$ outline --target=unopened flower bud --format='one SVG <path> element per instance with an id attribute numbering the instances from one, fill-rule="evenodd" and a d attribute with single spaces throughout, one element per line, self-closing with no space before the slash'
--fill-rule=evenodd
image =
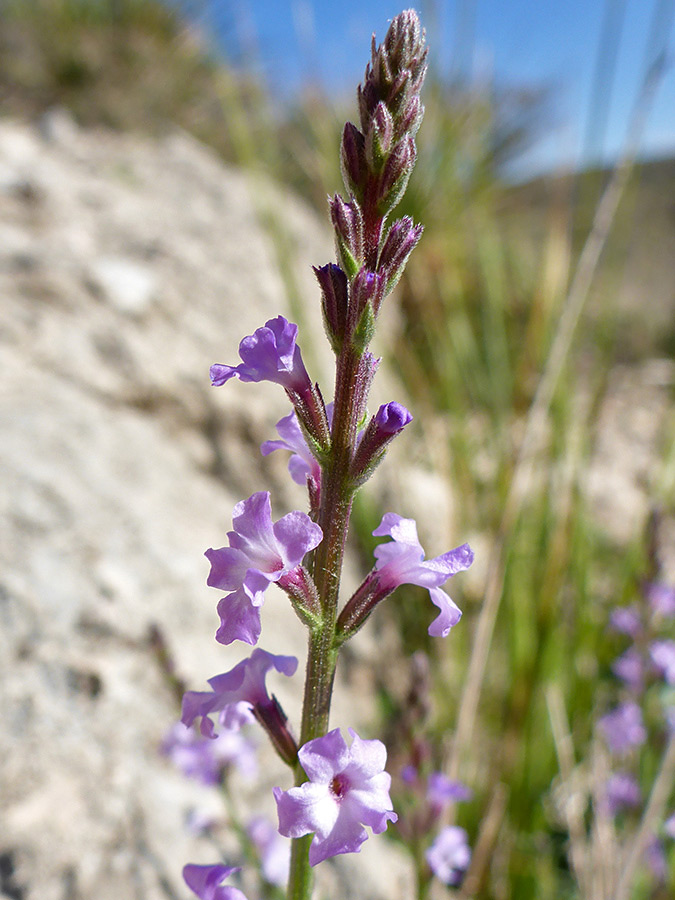
<path id="1" fill-rule="evenodd" d="M 380 178 L 378 193 L 378 210 L 384 216 L 393 209 L 401 198 L 405 190 L 416 159 L 416 150 L 414 141 L 411 136 L 406 136 L 395 146 L 386 162 Z"/>
<path id="2" fill-rule="evenodd" d="M 345 188 L 358 199 L 361 199 L 368 174 L 365 153 L 365 137 L 351 122 L 347 122 L 343 131 L 341 147 L 341 170 Z"/>
<path id="3" fill-rule="evenodd" d="M 375 323 L 375 317 L 384 293 L 384 278 L 379 274 L 371 271 L 364 267 L 356 275 L 351 286 L 347 326 L 347 333 L 355 346 L 360 352 L 364 351 L 372 339 Z"/>
<path id="4" fill-rule="evenodd" d="M 375 433 L 383 439 L 388 438 L 397 434 L 412 420 L 412 414 L 400 403 L 393 401 L 381 406 L 373 419 Z"/>
<path id="5" fill-rule="evenodd" d="M 331 219 L 335 230 L 336 242 L 336 250 L 339 261 L 348 278 L 353 278 L 363 264 L 363 218 L 359 206 L 353 198 L 350 202 L 345 202 L 341 196 L 337 194 L 329 200 Z"/>
<path id="6" fill-rule="evenodd" d="M 362 484 L 372 473 L 383 458 L 386 447 L 403 429 L 412 419 L 410 412 L 403 406 L 396 402 L 390 402 L 381 406 L 368 424 L 357 449 L 352 465 L 351 473 L 355 483 Z"/>
<path id="7" fill-rule="evenodd" d="M 418 130 L 422 120 L 424 112 L 424 108 L 418 94 L 414 93 L 408 100 L 398 117 L 396 123 L 397 134 L 402 135 L 406 133 L 414 137 Z"/>
<path id="8" fill-rule="evenodd" d="M 366 135 L 366 142 L 365 147 L 366 157 L 370 170 L 375 173 L 379 173 L 382 169 L 392 146 L 394 133 L 394 123 L 391 114 L 383 102 L 379 102 L 372 116 Z"/>
<path id="9" fill-rule="evenodd" d="M 415 225 L 411 217 L 406 216 L 392 223 L 383 245 L 378 263 L 378 269 L 384 272 L 386 279 L 385 293 L 389 293 L 395 287 L 403 272 L 409 256 L 421 237 L 424 228 L 420 225 Z"/>
<path id="10" fill-rule="evenodd" d="M 348 304 L 348 283 L 346 275 L 339 266 L 330 263 L 321 267 L 312 267 L 322 291 L 322 306 L 325 329 L 333 350 L 339 353 L 345 335 Z"/>

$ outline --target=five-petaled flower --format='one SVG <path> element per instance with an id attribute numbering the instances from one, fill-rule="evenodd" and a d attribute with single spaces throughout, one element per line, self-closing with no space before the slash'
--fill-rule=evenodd
<path id="1" fill-rule="evenodd" d="M 239 871 L 239 867 L 230 867 L 219 864 L 211 865 L 202 865 L 188 864 L 183 869 L 183 877 L 188 887 L 202 900 L 247 900 L 244 894 L 237 888 L 222 885 L 223 881 L 234 873 Z"/>
<path id="2" fill-rule="evenodd" d="M 215 638 L 224 645 L 238 639 L 252 645 L 257 642 L 261 632 L 260 612 L 265 590 L 271 582 L 278 582 L 283 588 L 285 580 L 293 581 L 306 553 L 316 547 L 322 539 L 322 530 L 306 514 L 299 511 L 291 512 L 272 524 L 270 496 L 269 492 L 258 492 L 235 506 L 233 513 L 234 531 L 228 532 L 229 547 L 207 550 L 205 554 L 211 563 L 211 570 L 206 584 L 231 592 L 217 603 L 221 623 Z"/>
<path id="3" fill-rule="evenodd" d="M 642 799 L 639 784 L 633 775 L 627 772 L 615 772 L 606 780 L 604 796 L 602 800 L 602 807 L 610 816 L 614 816 L 625 808 L 633 808 L 639 806 Z"/>
<path id="4" fill-rule="evenodd" d="M 464 872 L 468 866 L 471 859 L 471 852 L 466 831 L 458 826 L 444 826 L 432 844 L 426 852 L 426 859 L 434 875 L 447 885 L 457 885 L 461 880 Z"/>
<path id="5" fill-rule="evenodd" d="M 469 568 L 475 555 L 467 543 L 435 558 L 424 560 L 424 551 L 418 539 L 416 524 L 413 519 L 405 519 L 395 513 L 386 513 L 373 536 L 389 536 L 393 541 L 378 545 L 373 552 L 376 558 L 375 573 L 378 583 L 378 591 L 386 595 L 402 584 L 414 584 L 428 589 L 432 602 L 440 609 L 440 613 L 428 628 L 428 633 L 433 636 L 447 636 L 450 630 L 461 618 L 462 613 L 453 601 L 440 587 L 453 575 Z"/>
<path id="6" fill-rule="evenodd" d="M 367 839 L 366 824 L 376 835 L 384 831 L 388 821 L 397 821 L 389 793 L 391 778 L 384 770 L 387 748 L 378 740 L 362 740 L 351 728 L 352 744 L 348 747 L 338 728 L 324 736 L 307 742 L 298 752 L 298 758 L 310 781 L 284 792 L 278 788 L 274 789 L 279 818 L 279 831 L 284 836 L 296 838 L 313 832 L 315 836 L 310 846 L 309 861 L 312 866 L 335 855 L 359 851 L 361 844 Z"/>
<path id="7" fill-rule="evenodd" d="M 659 640 L 652 643 L 649 650 L 652 661 L 669 685 L 675 685 L 675 641 L 671 640 Z"/>
<path id="8" fill-rule="evenodd" d="M 297 658 L 290 656 L 275 655 L 256 647 L 248 659 L 241 661 L 230 671 L 211 678 L 208 682 L 213 690 L 204 692 L 188 691 L 183 697 L 181 722 L 190 727 L 196 719 L 201 718 L 201 733 L 208 738 L 214 735 L 213 722 L 208 718 L 211 713 L 218 712 L 220 725 L 226 728 L 234 728 L 248 717 L 274 705 L 274 700 L 269 697 L 265 683 L 266 674 L 272 668 L 287 676 L 293 675 L 297 668 Z"/>
<path id="9" fill-rule="evenodd" d="M 645 741 L 647 736 L 642 717 L 642 711 L 636 702 L 626 702 L 621 704 L 601 718 L 598 723 L 609 749 L 613 752 L 619 754 L 624 754 L 633 747 L 641 745 Z"/>
<path id="10" fill-rule="evenodd" d="M 224 729 L 214 740 L 210 740 L 192 728 L 178 721 L 172 727 L 162 742 L 161 750 L 187 777 L 194 778 L 206 784 L 218 785 L 224 768 L 233 764 L 246 776 L 253 777 L 257 772 L 257 764 L 255 747 L 239 729 L 239 721 L 232 727 Z M 253 720 L 253 714 L 242 703 L 241 716 L 243 720 Z"/>
<path id="11" fill-rule="evenodd" d="M 275 825 L 269 820 L 263 816 L 256 816 L 248 822 L 247 829 L 248 836 L 258 852 L 262 874 L 267 882 L 282 887 L 287 883 L 290 864 L 290 842 L 280 835 Z"/>
<path id="12" fill-rule="evenodd" d="M 297 341 L 298 327 L 280 315 L 268 321 L 251 335 L 242 339 L 239 346 L 239 354 L 243 362 L 236 366 L 217 364 L 212 365 L 210 371 L 211 382 L 215 386 L 222 385 L 235 376 L 244 382 L 255 382 L 268 381 L 279 384 L 287 390 L 295 393 L 302 394 L 311 389 L 311 382 L 305 368 Z"/>

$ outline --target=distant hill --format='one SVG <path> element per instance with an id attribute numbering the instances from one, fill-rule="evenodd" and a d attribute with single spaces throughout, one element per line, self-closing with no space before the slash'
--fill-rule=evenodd
<path id="1" fill-rule="evenodd" d="M 666 354 L 675 354 L 675 158 L 642 162 L 636 165 L 618 211 L 602 261 L 600 274 L 594 292 L 595 298 L 615 297 L 620 324 L 626 332 L 625 340 L 618 336 L 628 355 L 641 353 L 649 347 Z M 611 174 L 609 168 L 594 168 L 572 176 L 541 177 L 508 190 L 504 202 L 504 214 L 528 241 L 540 242 L 552 217 L 561 217 L 572 237 L 572 246 L 577 254 L 582 247 L 591 226 L 595 209 Z"/>

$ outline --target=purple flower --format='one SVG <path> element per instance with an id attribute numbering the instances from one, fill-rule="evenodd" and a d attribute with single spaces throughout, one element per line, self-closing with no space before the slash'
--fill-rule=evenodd
<path id="1" fill-rule="evenodd" d="M 161 749 L 163 754 L 170 758 L 185 776 L 196 779 L 205 784 L 218 784 L 223 770 L 227 765 L 234 764 L 245 775 L 251 777 L 257 773 L 257 765 L 254 745 L 242 735 L 240 731 L 231 728 L 223 730 L 214 740 L 210 740 L 181 722 L 177 722 L 172 727 L 164 739 Z M 246 709 L 243 714 L 248 718 L 254 718 Z"/>
<path id="2" fill-rule="evenodd" d="M 363 740 L 350 728 L 353 743 L 348 747 L 338 728 L 324 736 L 307 742 L 298 752 L 298 758 L 310 781 L 284 792 L 275 787 L 274 794 L 278 809 L 280 834 L 295 838 L 314 832 L 315 836 L 310 846 L 309 859 L 312 866 L 341 853 L 358 852 L 362 843 L 367 839 L 366 824 L 376 835 L 384 831 L 388 821 L 396 821 L 389 793 L 391 778 L 384 770 L 387 748 L 378 740 Z"/>
<path id="3" fill-rule="evenodd" d="M 427 799 L 433 809 L 439 813 L 448 805 L 453 802 L 460 802 L 469 800 L 472 795 L 472 791 L 465 785 L 462 782 L 450 780 L 447 776 L 440 772 L 434 772 L 429 775 L 427 785 Z"/>
<path id="4" fill-rule="evenodd" d="M 243 362 L 235 367 L 219 364 L 212 365 L 210 371 L 211 382 L 215 386 L 222 385 L 235 376 L 244 382 L 254 382 L 269 381 L 279 384 L 287 390 L 301 394 L 311 389 L 311 383 L 303 362 L 300 350 L 296 343 L 298 330 L 297 325 L 289 322 L 281 315 L 266 322 L 264 327 L 258 328 L 253 335 L 245 337 L 239 345 L 239 354 Z"/>
<path id="5" fill-rule="evenodd" d="M 288 469 L 294 482 L 302 486 L 306 485 L 308 479 L 312 480 L 315 485 L 319 486 L 321 470 L 318 462 L 310 450 L 294 410 L 287 416 L 282 418 L 275 424 L 280 440 L 273 440 L 265 441 L 260 447 L 262 455 L 266 456 L 279 449 L 288 450 L 292 453 L 288 465 Z M 329 425 L 332 425 L 333 402 L 326 405 L 326 411 Z"/>
<path id="6" fill-rule="evenodd" d="M 457 826 L 445 826 L 439 833 L 433 843 L 426 852 L 426 859 L 434 875 L 447 885 L 458 885 L 471 860 L 471 851 L 468 845 L 468 837 L 465 830 Z"/>
<path id="7" fill-rule="evenodd" d="M 643 724 L 641 708 L 634 702 L 626 702 L 618 706 L 599 720 L 599 726 L 610 750 L 616 753 L 623 754 L 633 747 L 641 745 L 646 739 L 646 731 Z"/>
<path id="8" fill-rule="evenodd" d="M 400 773 L 401 780 L 406 784 L 410 785 L 414 785 L 418 778 L 417 768 L 413 764 L 409 764 L 404 766 Z"/>
<path id="9" fill-rule="evenodd" d="M 639 806 L 642 801 L 640 789 L 636 779 L 631 774 L 624 772 L 618 772 L 611 775 L 606 782 L 604 800 L 603 805 L 609 815 L 614 816 L 624 808 L 633 808 Z"/>
<path id="10" fill-rule="evenodd" d="M 434 559 L 424 560 L 424 551 L 418 540 L 415 520 L 405 519 L 395 513 L 386 513 L 373 536 L 390 536 L 393 540 L 389 543 L 378 545 L 373 552 L 377 560 L 375 567 L 380 589 L 389 593 L 402 584 L 412 584 L 428 588 L 432 602 L 440 609 L 440 613 L 429 627 L 428 633 L 433 636 L 447 636 L 450 630 L 459 620 L 462 614 L 458 607 L 440 587 L 448 578 L 460 571 L 467 569 L 473 563 L 474 555 L 468 544 L 464 544 Z"/>
<path id="11" fill-rule="evenodd" d="M 651 582 L 646 585 L 646 594 L 653 612 L 665 617 L 675 617 L 675 586 L 671 586 L 658 582 Z"/>
<path id="12" fill-rule="evenodd" d="M 271 582 L 282 582 L 301 565 L 304 555 L 319 544 L 323 536 L 321 529 L 304 513 L 295 510 L 272 524 L 269 492 L 258 492 L 235 506 L 233 513 L 234 531 L 228 532 L 230 547 L 207 550 L 205 554 L 211 564 L 207 585 L 233 592 L 219 601 L 218 607 L 221 623 L 215 638 L 224 645 L 238 639 L 250 644 L 256 644 L 261 631 L 260 612 L 265 590 Z"/>
<path id="13" fill-rule="evenodd" d="M 202 809 L 195 808 L 188 811 L 185 817 L 185 825 L 188 832 L 193 835 L 198 836 L 206 834 L 218 823 L 218 819 L 212 812 Z"/>
<path id="14" fill-rule="evenodd" d="M 188 887 L 202 900 L 246 900 L 245 895 L 239 890 L 232 887 L 222 886 L 222 882 L 232 874 L 239 871 L 239 867 L 230 867 L 218 864 L 212 865 L 202 865 L 188 864 L 183 869 L 183 877 Z"/>
<path id="15" fill-rule="evenodd" d="M 616 676 L 622 680 L 629 686 L 637 690 L 642 687 L 644 678 L 644 666 L 641 653 L 635 648 L 631 647 L 623 653 L 620 657 L 616 659 L 612 666 L 612 670 Z"/>
<path id="16" fill-rule="evenodd" d="M 249 837 L 259 853 L 263 877 L 270 883 L 280 886 L 285 885 L 288 879 L 290 863 L 290 843 L 280 835 L 276 828 L 269 820 L 262 816 L 257 816 L 248 823 L 247 832 Z"/>
<path id="17" fill-rule="evenodd" d="M 665 821 L 664 826 L 665 833 L 671 838 L 675 839 L 675 813 L 674 813 Z"/>
<path id="18" fill-rule="evenodd" d="M 640 614 L 636 606 L 620 607 L 613 610 L 610 616 L 609 623 L 610 627 L 616 631 L 627 635 L 634 638 L 638 636 L 642 629 Z"/>
<path id="19" fill-rule="evenodd" d="M 650 646 L 649 650 L 651 658 L 654 664 L 663 675 L 668 684 L 675 685 L 675 641 L 671 640 L 654 641 Z"/>
<path id="20" fill-rule="evenodd" d="M 242 712 L 249 712 L 273 705 L 274 701 L 268 695 L 265 683 L 266 674 L 272 668 L 287 676 L 293 675 L 296 670 L 298 661 L 295 657 L 271 654 L 257 647 L 248 659 L 242 661 L 229 671 L 209 679 L 212 690 L 205 692 L 187 691 L 183 698 L 181 722 L 190 727 L 197 718 L 201 718 L 201 731 L 204 736 L 211 737 L 214 733 L 213 722 L 207 717 L 214 712 L 219 712 L 219 720 L 222 727 L 231 728 L 242 721 Z"/>
<path id="21" fill-rule="evenodd" d="M 668 867 L 662 842 L 654 835 L 646 847 L 644 855 L 647 865 L 655 879 L 659 882 L 665 882 L 668 875 Z"/>

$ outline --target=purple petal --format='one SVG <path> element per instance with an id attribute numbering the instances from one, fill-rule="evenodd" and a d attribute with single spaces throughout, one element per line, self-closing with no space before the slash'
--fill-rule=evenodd
<path id="1" fill-rule="evenodd" d="M 605 786 L 604 806 L 609 815 L 613 816 L 625 808 L 639 806 L 642 801 L 640 789 L 636 779 L 631 774 L 624 772 L 618 772 L 611 775 L 608 779 Z"/>
<path id="2" fill-rule="evenodd" d="M 461 782 L 449 779 L 446 775 L 441 772 L 434 772 L 429 775 L 427 786 L 427 799 L 432 805 L 441 809 L 445 808 L 450 802 L 460 802 L 469 800 L 472 796 L 472 791 L 465 785 Z"/>
<path id="3" fill-rule="evenodd" d="M 616 676 L 622 680 L 631 687 L 638 689 L 642 686 L 644 675 L 644 665 L 641 653 L 635 647 L 631 647 L 612 663 L 612 670 Z"/>
<path id="4" fill-rule="evenodd" d="M 280 833 L 287 837 L 297 838 L 312 832 L 329 833 L 338 817 L 338 806 L 332 797 L 328 783 L 310 782 L 283 792 L 276 786 L 273 791 L 277 806 Z"/>
<path id="5" fill-rule="evenodd" d="M 247 499 L 236 504 L 232 516 L 234 531 L 229 533 L 230 545 L 242 551 L 249 559 L 249 566 L 268 572 L 274 571 L 278 566 L 280 561 L 272 526 L 270 493 L 265 491 L 255 493 Z"/>
<path id="6" fill-rule="evenodd" d="M 654 641 L 649 648 L 650 655 L 654 664 L 663 675 L 668 684 L 675 685 L 675 641 L 671 640 Z"/>
<path id="7" fill-rule="evenodd" d="M 343 771 L 350 758 L 349 750 L 338 727 L 324 736 L 310 741 L 303 745 L 299 750 L 298 757 L 303 768 L 311 781 L 322 783 L 329 783 L 336 774 Z"/>
<path id="8" fill-rule="evenodd" d="M 228 591 L 237 589 L 241 584 L 250 565 L 249 560 L 245 553 L 232 547 L 226 547 L 217 549 L 209 548 L 204 554 L 211 564 L 211 568 L 206 585 Z"/>
<path id="9" fill-rule="evenodd" d="M 349 728 L 348 731 L 352 739 L 349 764 L 345 770 L 353 780 L 357 772 L 359 780 L 370 779 L 383 772 L 386 762 L 387 753 L 386 748 L 382 742 L 376 739 L 361 739 L 353 729 Z"/>
<path id="10" fill-rule="evenodd" d="M 262 327 L 243 339 L 239 346 L 239 353 L 242 363 L 235 367 L 219 364 L 211 366 L 210 374 L 213 385 L 218 386 L 223 384 L 233 377 L 237 377 L 244 382 L 259 382 L 265 380 L 280 384 L 286 389 L 301 392 L 311 385 L 297 343 L 297 326 L 280 316 L 270 320 Z"/>
<path id="11" fill-rule="evenodd" d="M 426 853 L 426 859 L 434 875 L 446 884 L 453 885 L 458 884 L 471 859 L 471 851 L 468 845 L 468 837 L 465 830 L 457 826 L 446 826 L 441 830 L 433 843 Z"/>
<path id="12" fill-rule="evenodd" d="M 366 793 L 355 790 L 350 792 L 345 802 L 345 808 L 353 819 L 371 828 L 374 834 L 382 834 L 386 829 L 389 821 L 396 822 L 398 818 L 397 814 L 390 809 L 377 809 L 373 791 Z M 391 779 L 382 782 L 382 791 L 381 804 L 386 807 L 391 805 L 388 793 Z"/>
<path id="13" fill-rule="evenodd" d="M 636 606 L 622 607 L 618 607 L 612 611 L 609 621 L 609 625 L 614 630 L 634 638 L 638 636 L 642 629 L 640 614 Z"/>
<path id="14" fill-rule="evenodd" d="M 260 857 L 262 873 L 266 881 L 281 887 L 285 885 L 288 879 L 290 863 L 290 843 L 282 837 L 275 826 L 263 816 L 256 816 L 247 824 L 247 832 Z"/>
<path id="15" fill-rule="evenodd" d="M 426 561 L 425 565 L 439 572 L 445 573 L 447 577 L 451 576 L 470 567 L 474 560 L 474 553 L 468 544 L 466 543 L 458 547 L 430 560 Z"/>
<path id="16" fill-rule="evenodd" d="M 238 374 L 236 368 L 227 365 L 219 364 L 213 364 L 210 368 L 210 378 L 212 386 L 222 386 L 230 379 Z"/>
<path id="17" fill-rule="evenodd" d="M 254 705 L 269 702 L 265 681 L 267 672 L 273 668 L 281 674 L 291 676 L 297 669 L 298 659 L 292 656 L 276 655 L 256 647 L 248 659 L 243 660 L 228 672 L 208 679 L 213 690 L 220 698 L 219 707 L 244 700 Z"/>
<path id="18" fill-rule="evenodd" d="M 314 866 L 326 859 L 345 853 L 358 852 L 368 835 L 364 827 L 351 817 L 349 807 L 342 807 L 331 831 L 323 840 L 316 836 L 310 845 L 309 856 L 310 865 Z"/>
<path id="19" fill-rule="evenodd" d="M 646 585 L 646 593 L 651 607 L 654 612 L 665 617 L 675 617 L 675 587 L 658 582 L 653 582 Z"/>
<path id="20" fill-rule="evenodd" d="M 647 736 L 642 719 L 642 712 L 639 706 L 633 702 L 627 702 L 621 704 L 599 720 L 599 727 L 611 751 L 620 754 L 627 752 L 631 748 L 643 744 Z"/>
<path id="21" fill-rule="evenodd" d="M 665 821 L 664 826 L 665 833 L 671 838 L 675 839 L 675 812 Z"/>
<path id="22" fill-rule="evenodd" d="M 440 609 L 440 613 L 427 629 L 430 636 L 447 637 L 452 627 L 458 623 L 462 615 L 462 613 L 452 599 L 441 588 L 431 588 L 429 592 L 432 602 Z"/>
<path id="23" fill-rule="evenodd" d="M 217 610 L 221 623 L 214 638 L 221 644 L 227 645 L 237 640 L 253 645 L 257 643 L 261 632 L 261 624 L 259 607 L 254 605 L 246 591 L 243 588 L 222 598 L 217 605 Z"/>
<path id="24" fill-rule="evenodd" d="M 221 886 L 221 882 L 235 872 L 239 871 L 239 868 L 220 865 L 200 865 L 188 864 L 183 869 L 183 877 L 188 887 L 202 900 L 246 900 L 245 895 L 238 889 L 226 886 Z"/>
<path id="25" fill-rule="evenodd" d="M 284 567 L 286 571 L 296 567 L 301 563 L 306 553 L 318 546 L 323 537 L 322 529 L 305 514 L 299 511 L 293 511 L 278 520 L 273 527 L 274 535 L 280 548 L 284 562 Z"/>
<path id="26" fill-rule="evenodd" d="M 188 691 L 184 693 L 182 700 L 181 721 L 185 726 L 191 726 L 197 717 L 206 717 L 216 707 L 216 700 L 211 692 L 204 692 Z"/>
<path id="27" fill-rule="evenodd" d="M 420 551 L 423 552 L 417 536 L 416 522 L 412 519 L 405 519 L 397 514 L 393 513 L 385 513 L 380 524 L 373 532 L 373 536 L 389 536 L 397 541 L 414 545 L 420 548 Z"/>

